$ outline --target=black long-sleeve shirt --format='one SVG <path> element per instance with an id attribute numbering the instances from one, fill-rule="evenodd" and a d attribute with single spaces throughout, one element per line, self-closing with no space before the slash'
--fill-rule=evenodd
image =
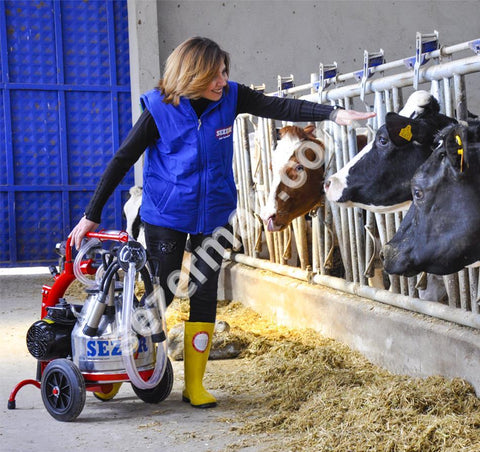
<path id="1" fill-rule="evenodd" d="M 85 214 L 88 219 L 99 224 L 101 220 L 101 213 L 106 202 L 128 171 L 142 155 L 148 146 L 154 143 L 160 136 L 158 129 L 152 116 L 149 111 L 145 110 L 132 128 L 107 166 L 86 209 Z M 301 100 L 268 96 L 259 93 L 239 83 L 238 86 L 237 115 L 244 113 L 280 120 L 297 121 L 317 121 L 335 118 L 331 116 L 336 107 Z M 190 102 L 199 117 L 211 102 L 206 99 L 191 100 Z"/>

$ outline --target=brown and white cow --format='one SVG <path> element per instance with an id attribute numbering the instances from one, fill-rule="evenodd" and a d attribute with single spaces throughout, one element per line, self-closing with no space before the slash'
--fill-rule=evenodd
<path id="1" fill-rule="evenodd" d="M 261 216 L 266 226 L 267 231 L 272 232 L 280 231 L 287 227 L 294 219 L 309 212 L 323 202 L 324 163 L 325 153 L 324 143 L 314 135 L 315 127 L 310 125 L 304 128 L 296 126 L 286 126 L 280 130 L 280 139 L 273 153 L 272 160 L 272 169 L 273 175 L 271 187 L 265 207 L 262 211 Z"/>

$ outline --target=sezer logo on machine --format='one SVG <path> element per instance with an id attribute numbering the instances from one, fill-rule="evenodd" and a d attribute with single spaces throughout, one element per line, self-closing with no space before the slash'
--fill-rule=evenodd
<path id="1" fill-rule="evenodd" d="M 87 353 L 87 357 L 101 357 L 120 356 L 122 355 L 121 348 L 121 340 L 90 340 L 86 343 Z M 147 352 L 148 348 L 146 340 L 144 337 L 139 337 L 138 349 L 135 353 L 140 353 Z"/>

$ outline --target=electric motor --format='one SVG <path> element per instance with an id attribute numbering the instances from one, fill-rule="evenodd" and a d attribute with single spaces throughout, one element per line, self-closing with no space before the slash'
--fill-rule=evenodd
<path id="1" fill-rule="evenodd" d="M 71 309 L 70 305 L 66 304 L 64 300 L 59 300 L 61 302 L 54 307 L 47 308 L 47 316 L 40 320 L 35 322 L 29 329 L 26 336 L 27 348 L 32 355 L 39 360 L 44 361 L 71 356 L 72 351 L 71 342 L 71 333 L 76 321 L 76 319 Z"/>

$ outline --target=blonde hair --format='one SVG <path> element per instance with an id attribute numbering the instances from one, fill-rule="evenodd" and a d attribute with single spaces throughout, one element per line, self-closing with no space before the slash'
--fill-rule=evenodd
<path id="1" fill-rule="evenodd" d="M 200 37 L 194 37 L 185 41 L 176 48 L 167 59 L 165 66 L 163 79 L 160 80 L 158 87 L 164 96 L 164 102 L 178 105 L 182 96 L 192 99 L 196 99 L 200 97 L 200 93 L 205 90 L 217 74 L 221 64 L 224 63 L 226 68 L 227 74 L 229 74 L 230 58 L 228 53 L 220 48 L 218 44 L 208 38 Z"/>

